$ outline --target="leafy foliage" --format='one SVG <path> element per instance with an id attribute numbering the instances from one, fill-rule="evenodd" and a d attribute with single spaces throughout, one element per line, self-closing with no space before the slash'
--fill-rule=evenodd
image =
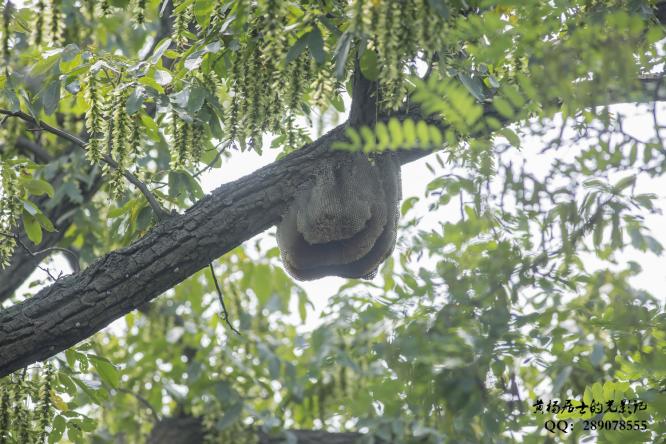
<path id="1" fill-rule="evenodd" d="M 0 442 L 110 442 L 143 442 L 158 417 L 184 415 L 201 416 L 210 442 L 241 436 L 251 442 L 257 429 L 278 434 L 291 427 L 366 430 L 366 438 L 408 443 L 545 441 L 653 442 L 666 435 L 666 316 L 663 297 L 633 287 L 642 266 L 622 259 L 632 250 L 660 255 L 664 248 L 646 226 L 646 217 L 660 212 L 657 195 L 641 190 L 648 178 L 663 176 L 666 159 L 656 90 L 646 87 L 663 70 L 664 32 L 654 13 L 655 1 L 639 0 L 530 2 L 482 0 L 327 1 L 231 0 L 113 0 L 5 2 L 2 6 L 0 94 L 1 197 L 0 206 L 0 258 L 4 266 L 18 249 L 39 248 L 46 232 L 65 231 L 59 246 L 76 252 L 82 266 L 141 237 L 159 218 L 144 194 L 124 181 L 133 176 L 166 209 L 184 209 L 202 197 L 201 173 L 226 167 L 231 151 L 272 147 L 287 153 L 312 140 L 314 124 L 329 128 L 344 111 L 356 68 L 376 86 L 375 126 L 346 129 L 346 139 L 336 141 L 335 148 L 368 152 L 417 149 L 439 150 L 428 166 L 435 176 L 423 196 L 403 201 L 399 249 L 373 282 L 349 281 L 339 289 L 315 328 L 298 325 L 312 319 L 312 301 L 280 268 L 278 251 L 261 243 L 240 247 L 217 261 L 215 269 L 232 324 L 243 333 L 235 336 L 222 320 L 211 274 L 199 272 L 148 306 L 47 364 L 9 377 L 0 383 Z M 647 420 L 645 431 L 588 431 L 576 421 L 573 431 L 552 436 L 542 427 L 544 419 L 568 417 L 532 413 L 535 398 L 607 401 L 640 398 L 649 409 L 628 414 L 606 413 L 596 419 Z M 624 109 L 610 106 L 624 101 L 643 103 L 644 135 L 629 131 Z M 84 141 L 85 151 L 69 138 L 48 129 L 61 128 Z M 73 208 L 53 221 L 48 216 L 65 202 Z M 24 233 L 33 245 L 22 245 L 16 233 Z"/>

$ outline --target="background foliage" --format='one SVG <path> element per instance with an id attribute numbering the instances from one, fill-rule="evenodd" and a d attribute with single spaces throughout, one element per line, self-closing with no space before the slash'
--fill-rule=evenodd
<path id="1" fill-rule="evenodd" d="M 270 147 L 287 154 L 327 129 L 346 111 L 354 66 L 378 86 L 377 127 L 349 129 L 337 148 L 372 152 L 402 148 L 440 148 L 429 165 L 435 176 L 423 196 L 403 201 L 399 249 L 372 282 L 350 281 L 332 299 L 318 326 L 310 332 L 297 324 L 312 315 L 307 294 L 282 271 L 274 243 L 241 246 L 214 264 L 237 336 L 223 322 L 210 272 L 199 272 L 139 312 L 128 314 L 120 328 L 103 332 L 45 364 L 4 379 L 0 401 L 1 442 L 88 442 L 142 442 L 159 416 L 201 415 L 213 441 L 253 426 L 272 431 L 297 428 L 351 429 L 394 442 L 579 442 L 596 436 L 599 442 L 656 442 L 666 436 L 666 317 L 663 297 L 630 286 L 641 264 L 621 261 L 623 252 L 633 249 L 661 254 L 663 248 L 645 227 L 645 216 L 659 212 L 656 195 L 637 192 L 644 178 L 663 176 L 666 156 L 654 97 L 639 82 L 663 70 L 663 27 L 654 16 L 654 2 L 643 0 L 525 2 L 504 0 L 302 1 L 259 0 L 97 1 L 43 0 L 22 4 L 4 0 L 0 89 L 2 163 L 1 256 L 5 264 L 17 248 L 39 249 L 43 234 L 61 223 L 46 217 L 49 209 L 66 200 L 77 204 L 60 246 L 76 252 L 82 268 L 98 256 L 136 240 L 156 222 L 158 215 L 126 176 L 138 178 L 165 209 L 184 209 L 202 196 L 200 181 L 203 168 L 224 169 L 227 156 Z M 650 408 L 622 418 L 648 420 L 648 431 L 584 431 L 578 418 L 572 433 L 552 435 L 541 426 L 550 417 L 532 413 L 535 399 L 642 399 Z M 623 111 L 606 106 L 619 101 L 649 102 L 644 135 L 625 131 Z M 63 129 L 87 142 L 85 150 L 50 132 L 35 130 L 20 115 Z M 530 155 L 553 160 L 537 173 L 522 161 Z M 17 245 L 15 230 L 23 230 L 34 245 Z M 91 200 L 83 196 L 98 179 L 104 184 Z M 37 144 L 48 154 L 40 160 L 27 147 Z M 426 217 L 440 219 L 434 229 L 422 229 Z M 524 140 L 539 140 L 540 146 L 520 146 Z"/>

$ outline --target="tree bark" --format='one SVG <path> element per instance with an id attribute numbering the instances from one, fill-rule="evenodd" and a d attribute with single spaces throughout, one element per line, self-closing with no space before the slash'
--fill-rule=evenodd
<path id="1" fill-rule="evenodd" d="M 159 224 L 145 236 L 128 247 L 107 254 L 80 273 L 64 277 L 29 299 L 0 312 L 0 377 L 29 364 L 49 357 L 70 347 L 100 330 L 113 321 L 151 300 L 206 266 L 213 260 L 277 223 L 289 204 L 296 190 L 311 185 L 317 165 L 347 153 L 329 150 L 331 143 L 344 137 L 345 125 L 341 125 L 311 144 L 241 179 L 221 186 L 182 214 L 176 215 Z M 415 153 L 409 154 L 412 161 Z"/>
<path id="2" fill-rule="evenodd" d="M 144 237 L 127 247 L 105 255 L 82 272 L 62 278 L 33 297 L 0 312 L 0 377 L 34 362 L 50 357 L 99 331 L 113 321 L 143 305 L 206 266 L 213 260 L 277 223 L 299 188 L 311 186 L 319 162 L 331 162 L 332 158 L 347 154 L 328 149 L 334 141 L 343 139 L 346 122 L 310 144 L 278 161 L 236 181 L 221 186 L 187 210 L 160 223 Z M 635 101 L 652 101 L 665 99 L 662 77 L 642 79 L 642 92 L 622 91 L 611 102 L 606 96 L 600 106 L 624 101 L 629 97 Z M 401 164 L 415 160 L 431 152 L 420 150 L 408 150 L 398 154 Z M 402 112 L 402 117 L 422 118 L 417 111 Z M 486 114 L 495 114 L 491 104 L 486 104 Z"/>
<path id="3" fill-rule="evenodd" d="M 163 419 L 156 423 L 147 440 L 147 444 L 202 444 L 204 440 L 204 431 L 200 418 L 186 416 L 184 417 L 173 417 Z M 280 444 L 287 442 L 284 435 L 288 434 L 296 438 L 298 444 L 355 444 L 363 435 L 359 433 L 348 432 L 344 433 L 334 433 L 312 430 L 285 430 L 282 437 L 273 437 L 261 432 L 257 432 L 259 444 Z M 378 444 L 385 443 L 385 441 L 375 439 Z"/>

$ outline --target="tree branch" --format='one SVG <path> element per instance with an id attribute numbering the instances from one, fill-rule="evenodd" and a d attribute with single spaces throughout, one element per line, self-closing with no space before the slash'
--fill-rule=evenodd
<path id="1" fill-rule="evenodd" d="M 141 306 L 208 265 L 213 260 L 277 223 L 299 189 L 311 186 L 321 162 L 330 163 L 333 158 L 347 154 L 329 149 L 332 143 L 343 138 L 347 124 L 342 124 L 312 143 L 274 163 L 238 180 L 221 186 L 182 214 L 175 215 L 161 222 L 144 237 L 127 247 L 107 254 L 82 272 L 62 278 L 30 299 L 0 312 L 0 377 L 38 360 L 42 360 L 70 347 L 100 330 L 111 322 Z M 430 151 L 408 150 L 398 154 L 401 164 L 426 156 Z M 71 140 L 76 137 L 65 133 L 64 138 Z M 409 117 L 419 118 L 418 113 Z"/>
<path id="2" fill-rule="evenodd" d="M 203 444 L 205 433 L 201 418 L 189 416 L 169 417 L 156 422 L 147 440 L 147 444 Z M 272 437 L 262 432 L 249 429 L 247 433 L 256 435 L 259 444 L 280 444 L 286 442 L 285 435 L 291 435 L 300 444 L 356 444 L 364 434 L 351 432 L 336 433 L 314 430 L 285 430 L 283 436 Z M 375 437 L 374 443 L 385 444 L 384 440 Z"/>
<path id="3" fill-rule="evenodd" d="M 329 150 L 332 142 L 342 138 L 345 126 L 341 125 L 313 143 L 258 171 L 237 181 L 225 184 L 198 202 L 185 213 L 167 219 L 155 227 L 144 237 L 128 247 L 108 254 L 80 273 L 65 277 L 28 300 L 0 312 L 0 375 L 4 375 L 35 361 L 44 359 L 90 336 L 114 320 L 144 304 L 206 266 L 212 261 L 253 236 L 262 232 L 278 222 L 291 200 L 295 189 L 310 186 L 320 162 L 330 161 L 331 157 L 347 155 Z"/>
<path id="4" fill-rule="evenodd" d="M 72 134 L 38 120 L 27 114 L 21 111 L 12 112 L 8 110 L 0 109 L 0 115 L 4 115 L 18 118 L 35 125 L 39 128 L 71 142 L 76 145 L 85 149 L 87 143 L 83 140 Z M 159 203 L 144 183 L 138 179 L 135 175 L 125 169 L 121 169 L 123 176 L 131 183 L 137 187 L 147 200 L 158 220 L 162 220 L 170 215 Z M 105 154 L 102 158 L 104 162 L 115 169 L 119 169 L 118 163 L 109 156 Z"/>
<path id="5" fill-rule="evenodd" d="M 16 143 L 16 147 L 24 151 L 31 153 L 36 161 L 43 163 L 48 163 L 52 161 L 53 157 L 39 144 L 25 137 L 22 136 L 17 139 Z"/>

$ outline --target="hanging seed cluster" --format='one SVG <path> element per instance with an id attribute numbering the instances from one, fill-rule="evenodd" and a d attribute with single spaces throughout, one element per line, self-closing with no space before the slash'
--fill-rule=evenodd
<path id="1" fill-rule="evenodd" d="M 85 98 L 89 105 L 85 118 L 86 130 L 88 134 L 87 157 L 91 162 L 101 164 L 105 172 L 111 174 L 110 188 L 114 197 L 119 197 L 125 189 L 123 172 L 129 168 L 142 142 L 141 123 L 138 115 L 130 116 L 127 111 L 126 103 L 132 86 L 125 77 L 123 69 L 114 80 L 115 86 L 106 84 L 100 81 L 99 71 L 92 69 L 86 77 L 85 90 Z M 102 161 L 106 152 L 119 166 L 111 171 L 108 164 Z"/>
<path id="2" fill-rule="evenodd" d="M 349 26 L 338 28 L 342 35 L 334 38 L 335 31 L 322 20 L 319 2 L 302 1 L 296 6 L 280 0 L 217 2 L 208 25 L 195 16 L 193 4 L 185 0 L 174 0 L 172 12 L 172 50 L 182 54 L 197 50 L 194 32 L 223 43 L 215 63 L 224 65 L 223 69 L 206 65 L 177 78 L 168 88 L 167 94 L 187 85 L 203 86 L 222 106 L 216 109 L 224 124 L 224 137 L 245 147 L 261 150 L 264 133 L 277 134 L 289 149 L 294 149 L 308 139 L 308 133 L 299 126 L 299 118 L 309 118 L 312 110 L 326 111 L 338 97 L 346 78 L 336 79 L 336 47 L 345 35 L 366 46 L 364 50 L 376 54 L 381 108 L 397 109 L 404 101 L 410 60 L 427 57 L 442 47 L 442 31 L 445 20 L 428 0 L 381 1 L 377 0 L 356 0 L 336 3 L 329 15 L 336 27 L 348 20 Z M 124 190 L 124 173 L 130 167 L 145 134 L 140 114 L 128 115 L 127 102 L 139 80 L 131 74 L 130 64 L 117 63 L 117 59 L 107 58 L 105 68 L 91 69 L 81 82 L 88 108 L 84 117 L 88 137 L 87 156 L 90 161 L 102 164 L 111 177 L 111 188 L 113 196 L 120 196 Z M 200 160 L 201 150 L 210 134 L 206 117 L 174 107 L 154 120 L 166 123 L 162 133 L 170 144 L 172 168 L 184 168 Z M 61 0 L 35 0 L 32 40 L 35 44 L 64 46 Z M 109 0 L 86 0 L 82 5 L 85 14 L 105 16 L 113 12 Z M 145 23 L 148 3 L 144 0 L 131 0 L 132 20 L 137 24 Z M 347 75 L 357 55 L 352 48 L 342 71 L 338 67 L 337 72 Z M 103 161 L 105 155 L 110 155 L 120 168 L 110 171 Z M 3 37 L 3 57 L 9 53 L 7 39 Z M 7 36 L 6 27 L 4 19 L 2 36 Z M 209 114 L 213 108 L 203 111 Z"/>
<path id="3" fill-rule="evenodd" d="M 60 6 L 60 0 L 36 0 L 34 19 L 32 29 L 32 43 L 35 45 L 45 44 L 52 47 L 56 47 L 62 45 L 65 28 L 64 19 L 64 15 L 61 11 Z"/>
<path id="4" fill-rule="evenodd" d="M 4 4 L 1 11 L 2 15 L 2 26 L 0 30 L 1 40 L 0 44 L 1 46 L 1 56 L 5 66 L 5 73 L 7 73 L 9 68 L 10 50 L 10 25 L 12 17 L 13 11 L 13 6 L 11 2 L 7 0 Z"/>
<path id="5" fill-rule="evenodd" d="M 319 76 L 326 76 L 328 84 L 333 84 L 332 66 L 327 61 L 325 66 L 317 65 L 307 52 L 302 52 L 299 56 L 287 61 L 288 43 L 284 29 L 289 23 L 288 12 L 284 2 L 269 0 L 262 5 L 256 6 L 252 21 L 246 24 L 250 29 L 239 43 L 239 48 L 230 55 L 230 67 L 227 84 L 231 92 L 231 98 L 225 120 L 230 139 L 239 141 L 243 144 L 249 140 L 249 145 L 258 151 L 261 147 L 261 137 L 264 132 L 287 132 L 289 147 L 300 139 L 296 121 L 297 116 L 303 112 L 301 106 L 305 94 L 317 80 Z"/>
<path id="6" fill-rule="evenodd" d="M 132 0 L 133 8 L 133 20 L 136 24 L 141 25 L 145 23 L 146 11 L 146 6 L 147 0 Z"/>
<path id="7" fill-rule="evenodd" d="M 14 233 L 19 219 L 22 213 L 23 205 L 20 196 L 21 193 L 18 184 L 18 175 L 14 168 L 8 161 L 2 163 L 1 177 L 2 181 L 2 199 L 0 199 L 0 229 L 4 234 Z M 0 266 L 5 267 L 9 264 L 9 260 L 14 250 L 16 243 L 14 238 L 3 234 L 0 238 Z"/>
<path id="8" fill-rule="evenodd" d="M 354 0 L 350 6 L 351 20 L 351 28 L 355 35 L 369 40 L 377 53 L 377 65 L 379 72 L 379 81 L 383 107 L 390 109 L 399 109 L 406 92 L 405 83 L 409 68 L 407 62 L 418 57 L 428 59 L 433 52 L 441 50 L 443 46 L 442 35 L 445 28 L 445 20 L 438 11 L 432 8 L 428 0 L 381 1 L 377 0 Z"/>
<path id="9" fill-rule="evenodd" d="M 100 163 L 102 156 L 102 144 L 101 135 L 105 133 L 106 129 L 105 110 L 105 104 L 104 97 L 101 92 L 101 86 L 98 77 L 98 72 L 91 70 L 87 77 L 87 87 L 85 90 L 85 97 L 89 104 L 89 107 L 85 117 L 86 129 L 88 133 L 89 139 L 87 150 L 87 156 L 90 161 L 94 163 Z"/>
<path id="10" fill-rule="evenodd" d="M 127 88 L 118 87 L 113 90 L 110 102 L 111 104 L 111 120 L 110 124 L 111 154 L 118 166 L 112 173 L 110 185 L 111 191 L 115 198 L 120 197 L 124 190 L 124 183 L 123 172 L 129 164 L 130 156 L 129 146 L 130 126 L 130 120 L 126 110 L 125 104 L 128 95 Z"/>
<path id="11" fill-rule="evenodd" d="M 192 3 L 188 4 L 183 0 L 173 0 L 173 7 L 174 7 L 172 16 L 173 22 L 173 28 L 172 37 L 178 46 L 185 46 L 188 40 L 187 34 L 188 32 L 188 27 L 193 18 L 192 9 Z"/>
<path id="12" fill-rule="evenodd" d="M 47 362 L 41 370 L 31 369 L 32 377 L 28 376 L 27 371 L 15 373 L 0 380 L 0 443 L 19 443 L 23 444 L 42 443 L 46 442 L 52 426 L 53 418 L 53 391 L 54 369 L 51 363 Z"/>
<path id="13" fill-rule="evenodd" d="M 205 126 L 200 122 L 187 122 L 179 117 L 174 111 L 172 114 L 172 131 L 173 141 L 172 146 L 171 167 L 175 169 L 179 168 L 183 168 L 191 161 L 198 161 L 201 156 L 201 149 L 205 133 Z"/>

